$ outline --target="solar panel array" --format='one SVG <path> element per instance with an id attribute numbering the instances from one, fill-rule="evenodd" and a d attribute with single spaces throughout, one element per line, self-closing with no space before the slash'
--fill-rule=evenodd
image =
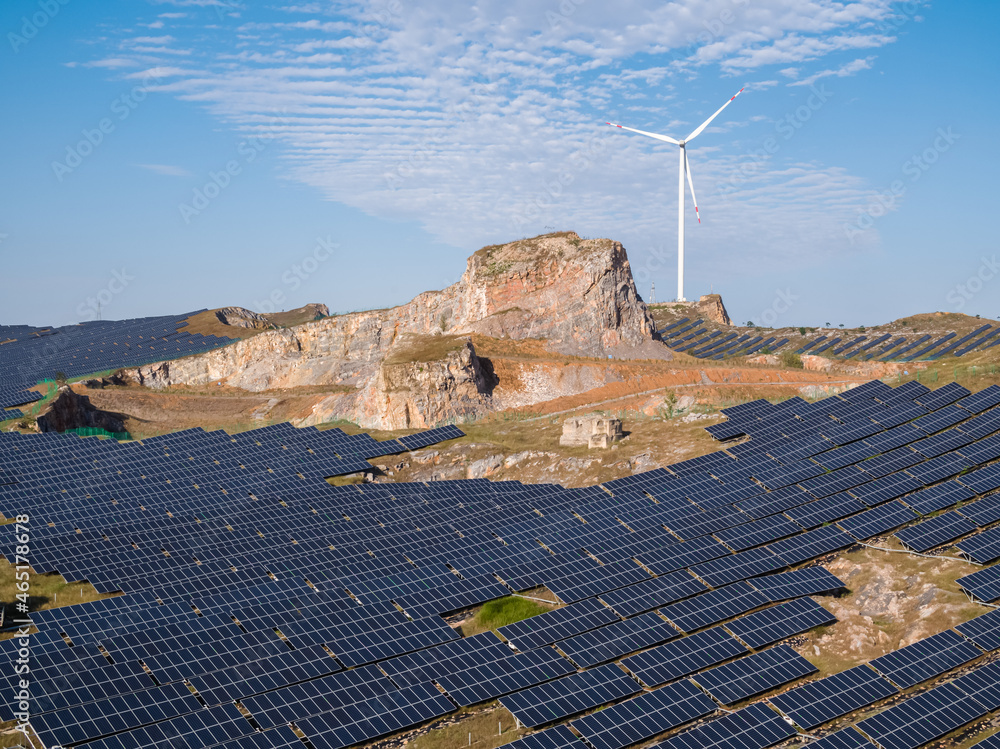
<path id="1" fill-rule="evenodd" d="M 727 357 L 786 351 L 845 359 L 895 361 L 937 360 L 946 356 L 960 357 L 973 351 L 989 349 L 999 343 L 1000 327 L 984 325 L 960 337 L 955 331 L 936 336 L 926 334 L 894 337 L 887 333 L 871 337 L 867 334 L 847 337 L 825 334 L 810 338 L 803 335 L 789 337 L 754 335 L 753 327 L 743 333 L 724 327 L 713 328 L 712 324 L 700 319 L 683 318 L 656 331 L 663 341 L 674 350 L 699 358 L 720 360 Z"/>
<path id="2" fill-rule="evenodd" d="M 746 434 L 751 439 L 714 454 L 582 489 L 481 480 L 332 486 L 323 478 L 390 447 L 365 436 L 279 426 L 235 436 L 195 431 L 130 444 L 65 437 L 0 435 L 0 512 L 31 512 L 36 565 L 126 596 L 33 614 L 39 630 L 32 644 L 41 710 L 31 723 L 44 741 L 139 746 L 215 724 L 235 747 L 269 741 L 285 746 L 289 721 L 316 746 L 348 746 L 427 722 L 461 707 L 499 698 L 533 725 L 570 721 L 595 749 L 627 746 L 714 713 L 719 702 L 740 702 L 812 671 L 780 641 L 834 620 L 811 596 L 837 592 L 844 584 L 820 566 L 789 569 L 902 525 L 919 530 L 944 505 L 982 529 L 997 521 L 995 469 L 998 389 L 979 394 L 872 383 L 821 401 L 756 402 L 725 410 L 728 421 L 709 430 L 720 439 Z M 984 617 L 850 672 L 801 685 L 768 700 L 802 725 L 824 722 L 895 693 L 896 685 L 932 677 L 971 660 L 1000 638 L 1000 625 Z M 464 638 L 441 617 L 499 596 L 545 585 L 568 606 L 499 629 L 506 643 L 491 633 Z M 731 735 L 749 743 L 754 723 L 773 724 L 766 714 L 746 709 L 673 738 L 680 744 Z M 567 742 L 565 731 L 551 729 L 522 740 L 541 749 Z M 1000 588 L 1000 574 L 962 583 L 980 597 Z M 907 423 L 943 410 L 949 416 L 926 430 Z M 149 698 L 162 707 L 149 721 L 133 708 Z M 15 527 L 0 528 L 7 557 L 16 551 Z M 916 461 L 878 458 L 902 447 L 919 455 Z M 235 700 L 254 723 L 240 723 L 229 708 Z M 461 433 L 447 427 L 422 439 L 449 439 Z M 266 739 L 243 734 L 256 724 Z M 762 729 L 762 742 L 784 734 Z M 424 441 L 394 442 L 397 451 Z M 9 660 L 14 646 L 0 645 Z"/>
<path id="3" fill-rule="evenodd" d="M 0 326 L 0 403 L 0 408 L 25 404 L 40 399 L 39 395 L 29 389 L 59 373 L 71 378 L 122 368 L 170 360 L 219 348 L 233 342 L 230 338 L 192 333 L 186 330 L 187 319 L 197 312 L 184 315 L 143 318 L 119 321 L 94 321 L 54 328 L 31 328 L 27 326 Z M 7 418 L 7 414 L 0 412 L 0 419 Z"/>

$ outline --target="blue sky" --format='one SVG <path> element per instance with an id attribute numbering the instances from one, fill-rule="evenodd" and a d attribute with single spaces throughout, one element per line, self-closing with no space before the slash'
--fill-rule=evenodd
<path id="1" fill-rule="evenodd" d="M 236 304 L 264 311 L 320 301 L 339 311 L 389 306 L 459 280 L 466 256 L 481 246 L 562 228 L 623 241 L 643 297 L 654 280 L 661 302 L 676 289 L 676 147 L 605 126 L 605 119 L 682 138 L 744 85 L 744 93 L 688 148 L 703 224 L 697 225 L 688 199 L 686 296 L 720 291 L 735 320 L 760 319 L 770 308 L 781 311 L 776 324 L 873 324 L 913 313 L 941 310 L 1000 317 L 1000 285 L 995 224 L 998 104 L 1000 4 L 992 2 L 890 2 L 886 0 L 690 0 L 671 2 L 569 0 L 310 2 L 243 3 L 233 0 L 8 0 L 0 9 L 0 92 L 6 105 L 0 125 L 0 257 L 3 261 L 0 323 L 62 324 L 93 317 L 100 298 L 106 319 L 161 314 Z"/>

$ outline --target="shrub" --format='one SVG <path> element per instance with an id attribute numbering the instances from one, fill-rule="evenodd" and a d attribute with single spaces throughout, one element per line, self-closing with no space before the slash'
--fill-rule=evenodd
<path id="1" fill-rule="evenodd" d="M 781 354 L 781 361 L 784 366 L 791 368 L 803 368 L 803 363 L 801 358 L 797 353 L 790 351 Z"/>

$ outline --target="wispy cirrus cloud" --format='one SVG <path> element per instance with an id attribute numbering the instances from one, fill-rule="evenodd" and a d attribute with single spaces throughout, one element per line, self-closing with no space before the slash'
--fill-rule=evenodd
<path id="1" fill-rule="evenodd" d="M 153 164 L 135 164 L 135 166 L 159 175 L 175 177 L 190 177 L 195 175 L 185 168 L 173 165 Z"/>
<path id="2" fill-rule="evenodd" d="M 868 56 L 834 69 L 825 58 L 855 50 L 880 48 L 896 41 L 884 28 L 896 11 L 890 0 L 691 0 L 673 3 L 639 0 L 623 4 L 486 0 L 469 6 L 441 0 L 410 4 L 395 0 L 304 4 L 254 14 L 221 25 L 214 9 L 157 14 L 168 23 L 161 37 L 122 36 L 102 60 L 170 71 L 154 89 L 202 106 L 243 136 L 265 132 L 278 141 L 286 175 L 313 187 L 326 197 L 378 216 L 417 221 L 438 238 L 463 247 L 537 231 L 552 224 L 623 237 L 648 247 L 664 236 L 665 206 L 676 202 L 675 153 L 603 128 L 600 122 L 614 118 L 645 129 L 688 131 L 721 103 L 694 94 L 698 76 L 731 77 L 733 92 L 752 74 L 760 91 L 777 86 L 776 76 L 788 77 L 794 86 L 859 72 L 875 58 Z M 778 263 L 844 251 L 843 232 L 832 230 L 866 198 L 864 183 L 841 169 L 818 163 L 767 162 L 723 197 L 719 190 L 739 164 L 741 146 L 724 141 L 690 153 L 705 215 L 713 218 L 700 240 L 723 254 L 735 243 L 755 246 Z M 177 6 L 232 8 L 225 0 L 157 0 Z M 194 23 L 198 11 L 211 31 Z M 711 210 L 710 197 L 726 210 Z"/>
<path id="3" fill-rule="evenodd" d="M 827 69 L 812 74 L 801 80 L 792 82 L 786 85 L 793 86 L 813 85 L 817 81 L 823 78 L 832 77 L 845 77 L 850 76 L 862 71 L 871 69 L 876 56 L 868 56 L 870 57 L 856 59 L 835 69 Z"/>

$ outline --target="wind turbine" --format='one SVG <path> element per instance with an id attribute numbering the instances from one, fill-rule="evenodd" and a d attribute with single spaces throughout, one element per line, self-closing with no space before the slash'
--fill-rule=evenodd
<path id="1" fill-rule="evenodd" d="M 730 98 L 727 102 L 683 140 L 678 140 L 669 136 L 644 131 L 609 122 L 606 124 L 679 146 L 678 249 L 678 284 L 677 301 L 687 301 L 684 297 L 684 228 L 685 198 L 684 188 L 685 178 L 690 189 L 699 224 L 701 223 L 696 200 L 686 149 L 686 145 L 703 131 L 744 89 L 742 88 Z"/>

